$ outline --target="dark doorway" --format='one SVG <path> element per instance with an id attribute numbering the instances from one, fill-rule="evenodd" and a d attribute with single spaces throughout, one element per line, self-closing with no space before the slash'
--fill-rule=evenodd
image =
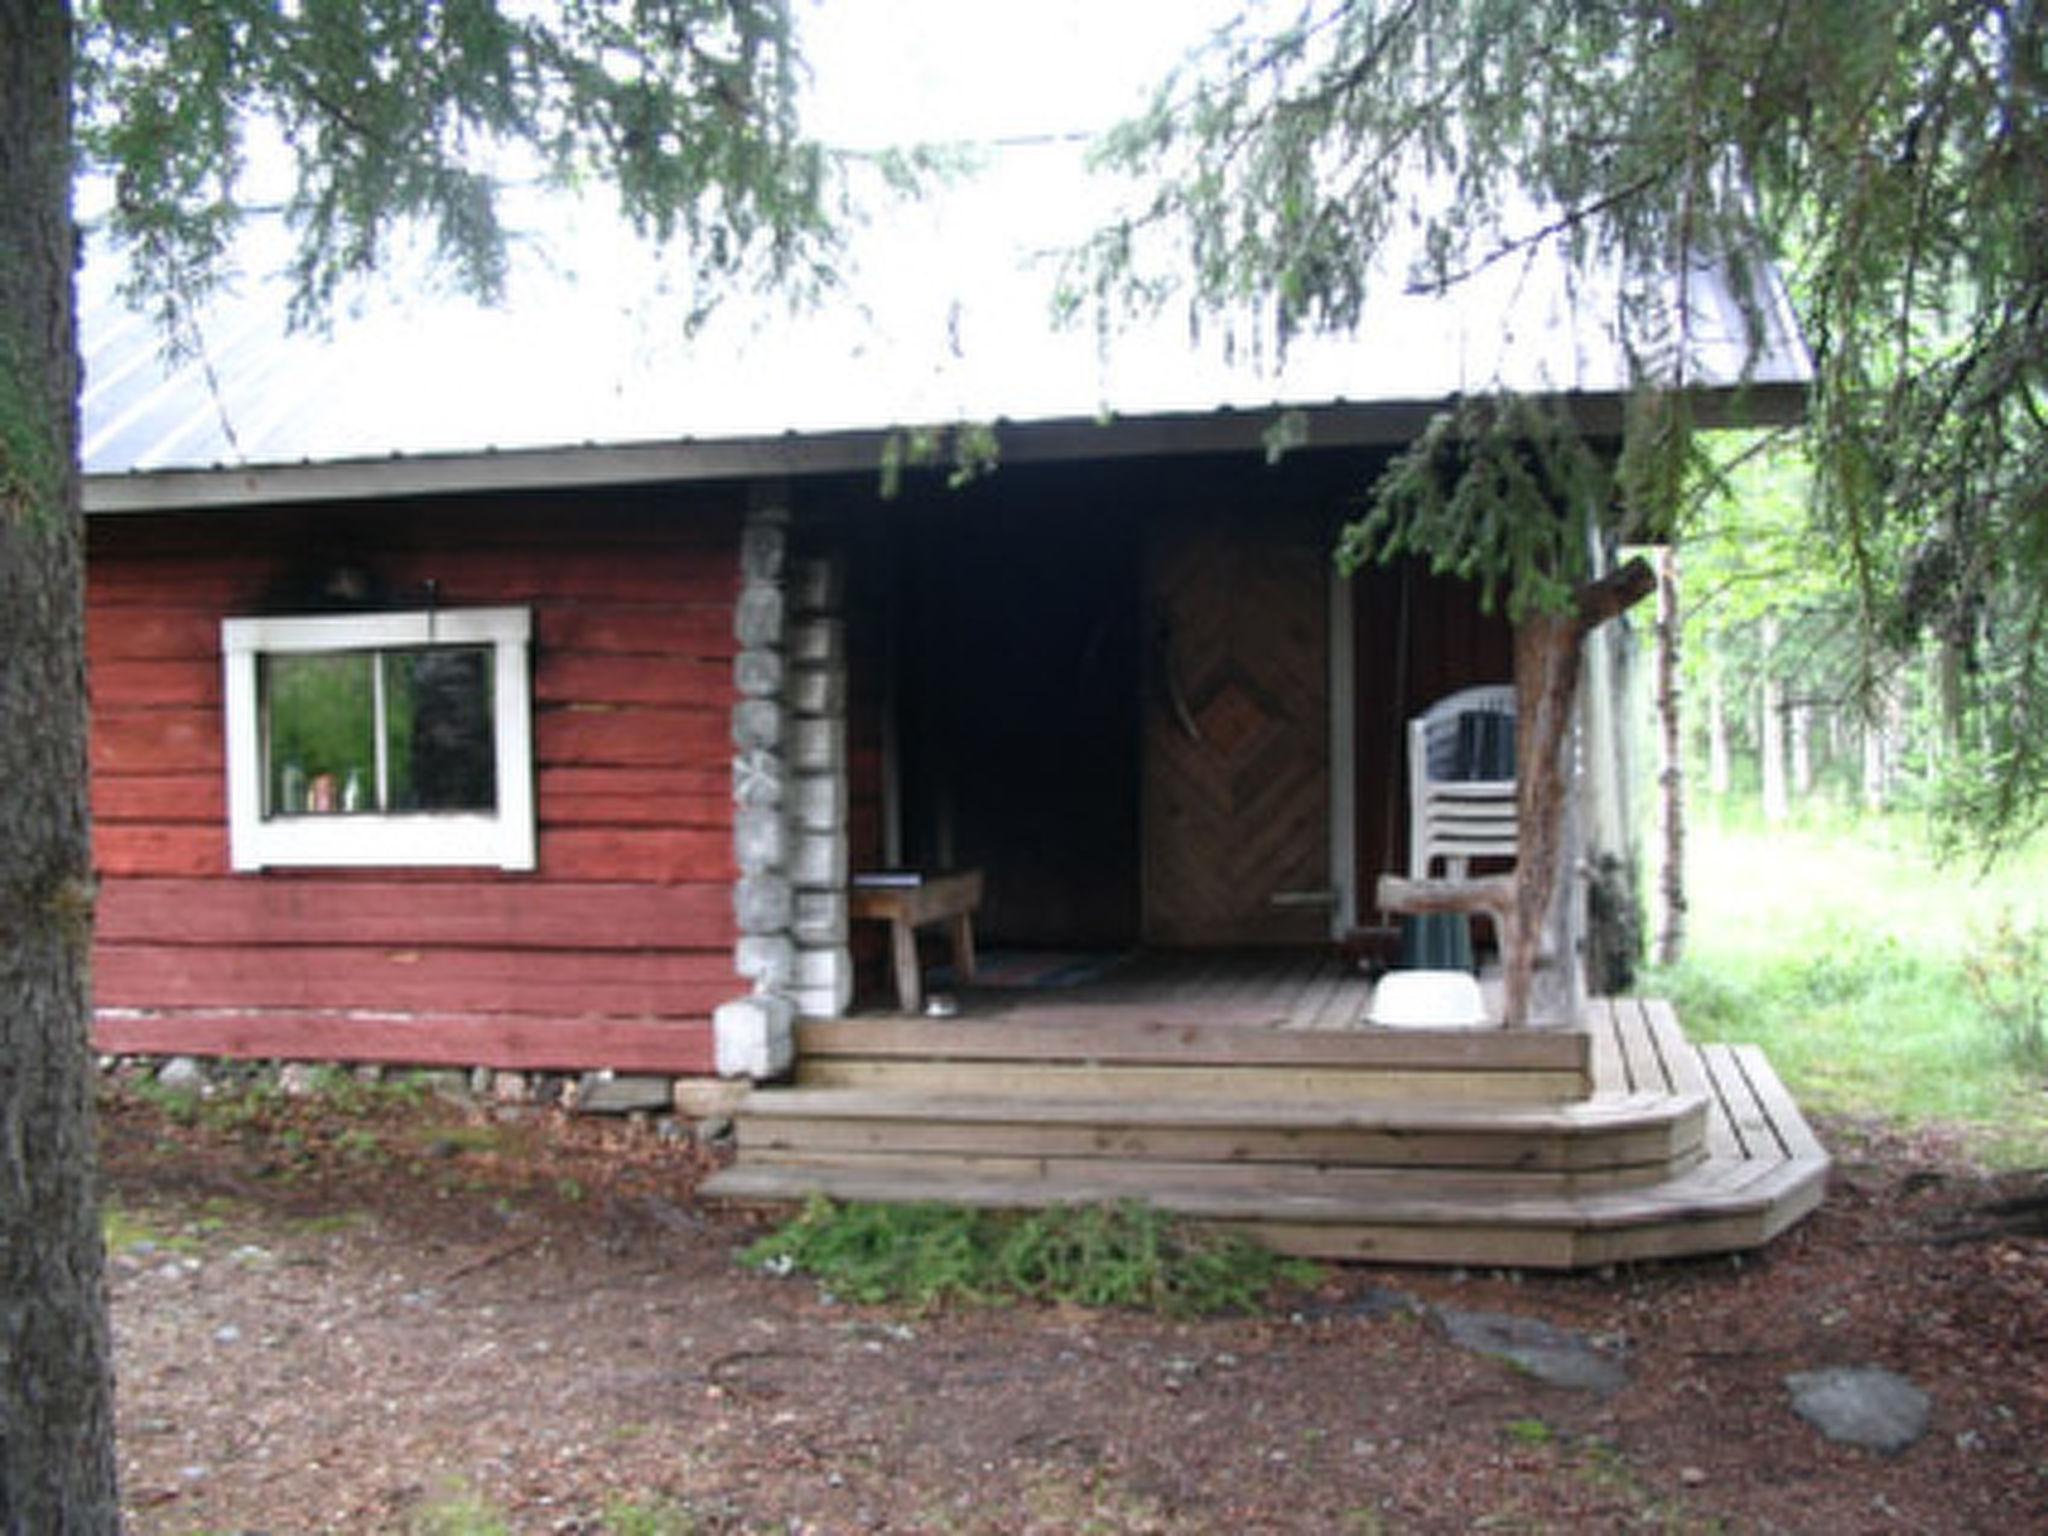
<path id="1" fill-rule="evenodd" d="M 982 485 L 905 505 L 896 529 L 896 733 L 904 861 L 915 868 L 979 867 L 987 877 L 978 929 L 986 944 L 1107 948 L 1132 945 L 1139 932 L 1137 718 L 1139 690 L 1137 482 L 1094 469 L 1037 470 L 1006 467 Z"/>
<path id="2" fill-rule="evenodd" d="M 1074 948 L 1315 944 L 1329 938 L 1336 876 L 1330 858 L 1331 771 L 1341 759 L 1329 735 L 1330 553 L 1337 526 L 1356 509 L 1376 460 L 1303 451 L 1271 466 L 1251 455 L 1004 468 L 963 491 L 916 485 L 865 524 L 862 654 L 869 659 L 867 692 L 877 783 L 891 779 L 900 840 L 893 856 L 914 868 L 979 867 L 987 878 L 978 931 L 989 945 Z M 1402 748 L 1406 718 L 1453 687 L 1509 676 L 1507 624 L 1479 610 L 1472 588 L 1412 566 L 1367 567 L 1350 583 L 1353 688 L 1351 748 L 1357 888 L 1366 917 L 1378 875 L 1403 867 L 1406 808 Z M 893 855 L 878 835 L 855 851 L 867 866 Z"/>

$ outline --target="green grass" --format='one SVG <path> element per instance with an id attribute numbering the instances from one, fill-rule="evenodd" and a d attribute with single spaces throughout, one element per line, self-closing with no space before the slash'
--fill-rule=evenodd
<path id="1" fill-rule="evenodd" d="M 694 1536 L 703 1531 L 730 1527 L 721 1513 L 704 1516 L 687 1504 L 665 1498 L 633 1499 L 620 1497 L 608 1500 L 595 1526 L 572 1522 L 574 1529 L 599 1531 L 605 1536 Z M 416 1512 L 406 1527 L 410 1536 L 506 1536 L 510 1529 L 504 1514 L 493 1503 L 458 1488 L 433 1499 Z"/>
<path id="2" fill-rule="evenodd" d="M 668 1499 L 643 1500 L 614 1499 L 605 1506 L 602 1529 L 609 1536 L 692 1536 L 712 1526 L 688 1506 Z"/>
<path id="3" fill-rule="evenodd" d="M 507 1536 L 509 1527 L 501 1514 L 484 1501 L 466 1493 L 455 1493 L 434 1501 L 419 1511 L 409 1525 L 410 1536 Z"/>
<path id="4" fill-rule="evenodd" d="M 2002 1163 L 2048 1163 L 2048 1084 L 2038 1050 L 2030 1054 L 2014 1020 L 2033 998 L 2048 995 L 2048 947 L 2027 947 L 2048 921 L 2048 839 L 1991 871 L 1937 863 L 1903 825 L 1866 821 L 1834 827 L 1805 826 L 1769 831 L 1736 825 L 1698 824 L 1687 851 L 1691 908 L 1687 957 L 1679 966 L 1645 976 L 1640 989 L 1672 997 L 1694 1038 L 1759 1043 L 1801 1103 L 1817 1111 L 1875 1119 L 1902 1126 L 1949 1125 L 1964 1130 L 1979 1153 Z"/>
<path id="5" fill-rule="evenodd" d="M 117 1254 L 137 1249 L 153 1249 L 177 1255 L 191 1255 L 203 1251 L 204 1243 L 199 1233 L 188 1230 L 173 1231 L 158 1224 L 142 1214 L 108 1201 L 103 1204 L 101 1214 L 104 1241 L 108 1252 Z"/>
<path id="6" fill-rule="evenodd" d="M 746 1249 L 742 1262 L 777 1273 L 801 1271 L 855 1301 L 930 1307 L 951 1303 L 994 1304 L 1025 1300 L 1143 1309 L 1177 1316 L 1260 1311 L 1280 1286 L 1311 1283 L 1318 1272 L 1313 1265 L 1284 1259 L 1253 1243 L 1188 1225 L 1142 1203 L 1053 1207 L 1035 1211 L 988 1211 L 935 1203 L 892 1205 L 835 1202 L 815 1197 L 798 1217 Z"/>

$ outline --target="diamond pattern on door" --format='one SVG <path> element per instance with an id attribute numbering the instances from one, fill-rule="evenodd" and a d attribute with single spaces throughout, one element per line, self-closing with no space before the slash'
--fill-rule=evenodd
<path id="1" fill-rule="evenodd" d="M 1263 516 L 1249 511 L 1158 515 L 1147 530 L 1147 621 L 1153 644 L 1144 717 L 1144 931 L 1146 942 L 1179 947 L 1313 943 L 1328 937 L 1329 908 L 1301 898 L 1329 888 L 1328 663 L 1328 545 L 1321 518 Z"/>

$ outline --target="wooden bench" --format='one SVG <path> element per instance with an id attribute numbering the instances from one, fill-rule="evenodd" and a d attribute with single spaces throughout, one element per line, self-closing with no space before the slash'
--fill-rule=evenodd
<path id="1" fill-rule="evenodd" d="M 855 874 L 851 883 L 849 911 L 854 920 L 886 921 L 890 925 L 895 979 L 901 1011 L 916 1015 L 923 1009 L 923 988 L 915 929 L 940 922 L 950 924 L 956 974 L 962 982 L 972 980 L 976 971 L 972 919 L 983 894 L 983 874 L 978 868 L 939 874 Z"/>

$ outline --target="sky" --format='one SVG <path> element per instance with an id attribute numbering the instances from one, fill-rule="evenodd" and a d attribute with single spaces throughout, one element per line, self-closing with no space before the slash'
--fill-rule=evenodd
<path id="1" fill-rule="evenodd" d="M 1004 139 L 1097 131 L 1144 107 L 1153 88 L 1190 49 L 1246 6 L 1243 0 L 895 0 L 802 0 L 795 11 L 801 46 L 814 74 L 809 121 L 818 137 L 843 147 L 868 148 L 915 142 Z"/>

